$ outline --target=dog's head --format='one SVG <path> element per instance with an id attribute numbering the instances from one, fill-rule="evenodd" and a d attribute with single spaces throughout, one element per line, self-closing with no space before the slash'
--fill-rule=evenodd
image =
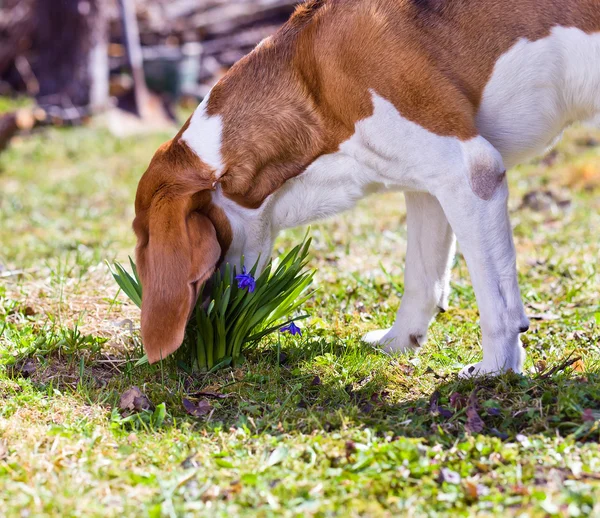
<path id="1" fill-rule="evenodd" d="M 258 262 L 259 268 L 268 261 L 276 229 L 272 223 L 270 203 L 264 203 L 290 179 L 301 174 L 312 161 L 323 152 L 324 142 L 320 118 L 313 100 L 302 83 L 272 45 L 266 44 L 234 66 L 203 101 L 176 137 L 158 150 L 138 186 L 134 227 L 138 240 L 136 252 L 138 270 L 143 289 L 141 330 L 145 349 L 150 362 L 155 362 L 174 352 L 182 343 L 186 325 L 202 285 L 222 263 L 237 267 L 243 257 L 246 264 Z"/>
<path id="2" fill-rule="evenodd" d="M 197 300 L 200 287 L 213 274 L 228 246 L 230 233 L 227 219 L 221 211 L 211 203 L 211 190 L 214 184 L 214 169 L 202 162 L 180 137 L 176 137 L 158 150 L 138 186 L 135 208 L 136 216 L 133 226 L 137 237 L 136 260 L 143 291 L 141 329 L 144 346 L 150 363 L 161 360 L 176 350 L 182 343 L 187 322 Z"/>

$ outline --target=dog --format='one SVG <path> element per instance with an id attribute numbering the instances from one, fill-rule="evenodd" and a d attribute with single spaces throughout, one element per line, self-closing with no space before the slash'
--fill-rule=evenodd
<path id="1" fill-rule="evenodd" d="M 422 348 L 432 319 L 447 308 L 451 265 L 457 239 L 468 266 L 480 312 L 483 360 L 460 371 L 463 377 L 522 370 L 525 353 L 519 338 L 529 327 L 519 289 L 514 245 L 507 207 L 507 169 L 550 148 L 568 125 L 600 115 L 600 2 L 596 0 L 311 0 L 299 5 L 289 21 L 238 63 L 217 83 L 176 136 L 157 151 L 139 184 L 135 205 L 136 258 L 143 289 L 141 333 L 149 361 L 154 363 L 178 349 L 201 285 L 224 263 L 266 264 L 278 231 L 350 210 L 364 196 L 387 191 L 404 191 L 406 199 L 408 235 L 404 295 L 393 327 L 369 333 L 363 339 L 392 353 Z"/>

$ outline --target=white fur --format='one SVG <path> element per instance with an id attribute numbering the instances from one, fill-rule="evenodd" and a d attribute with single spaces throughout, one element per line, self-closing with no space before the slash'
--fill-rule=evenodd
<path id="1" fill-rule="evenodd" d="M 222 117 L 219 115 L 208 116 L 207 111 L 207 107 L 210 96 L 210 94 L 205 97 L 192 116 L 189 126 L 183 134 L 182 139 L 198 156 L 203 162 L 211 167 L 215 170 L 215 178 L 219 178 L 223 173 L 223 161 L 221 152 L 222 142 L 222 134 L 223 128 Z"/>
<path id="2" fill-rule="evenodd" d="M 364 338 L 365 342 L 383 345 L 385 350 L 392 352 L 416 349 L 424 345 L 430 323 L 439 310 L 445 311 L 448 303 L 450 270 L 455 251 L 455 240 L 454 235 L 441 206 L 435 197 L 427 193 L 405 192 L 407 211 L 408 241 L 405 277 L 405 289 L 395 323 L 392 328 L 370 332 Z"/>
<path id="3" fill-rule="evenodd" d="M 226 213 L 232 229 L 232 241 L 224 259 L 224 265 L 228 263 L 239 268 L 241 258 L 244 257 L 244 265 L 253 266 L 260 257 L 259 269 L 265 266 L 270 257 L 275 237 L 273 232 L 272 219 L 269 214 L 270 205 L 272 197 L 268 198 L 259 209 L 250 209 L 239 205 L 222 194 L 222 188 L 218 185 L 212 196 L 213 203 L 218 206 Z"/>
<path id="4" fill-rule="evenodd" d="M 395 324 L 391 329 L 370 333 L 365 340 L 384 346 L 388 351 L 400 351 L 421 346 L 436 308 L 446 304 L 449 287 L 449 268 L 454 249 L 454 230 L 468 264 L 481 315 L 483 360 L 462 370 L 466 375 L 522 369 L 524 355 L 518 335 L 528 324 L 517 283 L 515 251 L 507 208 L 508 188 L 504 176 L 505 164 L 511 165 L 546 148 L 567 125 L 575 120 L 595 118 L 600 112 L 600 35 L 587 35 L 579 30 L 556 27 L 548 37 L 536 42 L 520 41 L 499 60 L 485 92 L 477 121 L 482 135 L 464 143 L 455 138 L 439 136 L 404 118 L 390 102 L 373 92 L 374 115 L 357 123 L 355 133 L 336 153 L 320 157 L 301 175 L 289 181 L 257 210 L 244 209 L 217 193 L 214 201 L 222 206 L 232 222 L 235 237 L 227 259 L 235 261 L 243 252 L 247 258 L 269 253 L 275 234 L 281 229 L 302 224 L 352 208 L 358 200 L 374 192 L 389 190 L 407 190 L 409 236 L 405 284 L 406 290 Z M 473 191 L 472 176 L 484 173 L 498 179 L 498 186 L 487 201 Z"/>
<path id="5" fill-rule="evenodd" d="M 496 62 L 493 74 L 485 89 L 477 121 L 480 133 L 500 151 L 508 168 L 544 152 L 554 144 L 566 126 L 574 122 L 589 119 L 600 113 L 600 34 L 588 34 L 576 28 L 555 27 L 548 37 L 532 42 L 522 38 Z"/>

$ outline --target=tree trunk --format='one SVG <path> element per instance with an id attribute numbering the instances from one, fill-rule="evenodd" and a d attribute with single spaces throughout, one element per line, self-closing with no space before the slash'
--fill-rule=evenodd
<path id="1" fill-rule="evenodd" d="M 39 85 L 37 99 L 40 106 L 83 107 L 98 109 L 105 107 L 109 103 L 108 62 L 107 44 L 108 34 L 104 0 L 36 0 L 34 8 L 35 26 L 31 60 L 32 69 Z"/>

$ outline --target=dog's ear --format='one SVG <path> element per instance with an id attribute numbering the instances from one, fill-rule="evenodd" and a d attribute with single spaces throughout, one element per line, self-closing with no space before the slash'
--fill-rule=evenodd
<path id="1" fill-rule="evenodd" d="M 212 275 L 221 256 L 221 249 L 213 222 L 202 212 L 210 202 L 209 190 L 212 184 L 210 174 L 189 149 L 176 141 L 161 147 L 139 183 L 136 199 L 136 217 L 133 225 L 138 239 L 136 250 L 137 269 L 142 286 L 142 304 L 141 331 L 144 347 L 151 364 L 165 358 L 179 348 L 182 343 L 188 319 L 195 305 L 200 287 Z"/>
<path id="2" fill-rule="evenodd" d="M 199 289 L 214 271 L 221 254 L 221 250 L 213 224 L 208 217 L 198 212 L 187 213 L 182 203 L 170 203 L 152 212 L 149 218 L 149 238 L 146 246 L 138 247 L 137 254 L 138 271 L 143 288 L 141 326 L 141 331 L 144 347 L 150 363 L 163 359 L 178 349 L 183 342 L 186 325 L 197 300 Z"/>

